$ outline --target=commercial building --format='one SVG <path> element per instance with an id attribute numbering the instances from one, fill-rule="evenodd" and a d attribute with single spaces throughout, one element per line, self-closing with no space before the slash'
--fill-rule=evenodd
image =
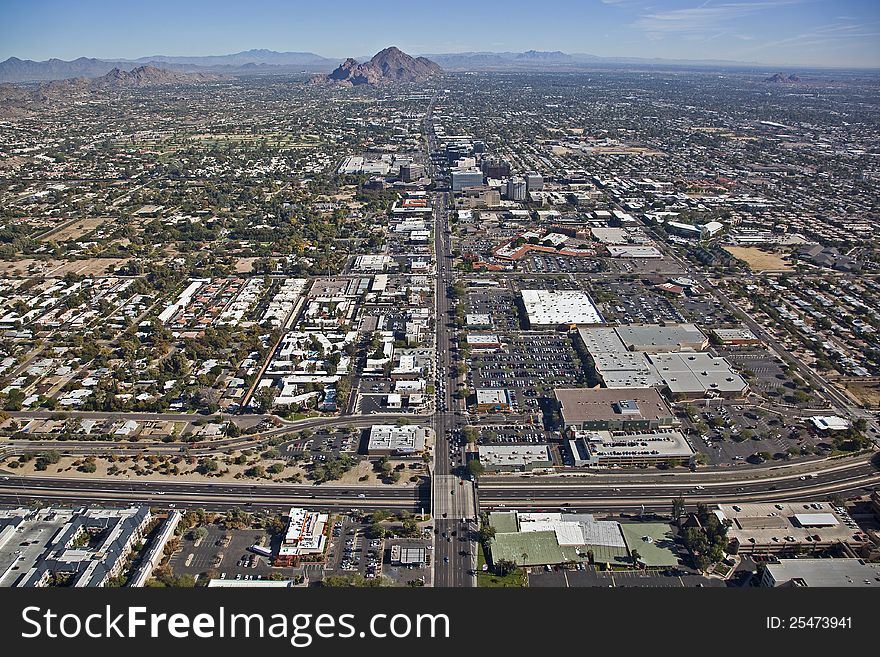
<path id="1" fill-rule="evenodd" d="M 712 333 L 717 343 L 726 346 L 741 346 L 760 345 L 761 341 L 752 331 L 745 327 L 738 327 L 736 328 L 721 328 L 713 329 Z"/>
<path id="2" fill-rule="evenodd" d="M 291 507 L 288 516 L 288 525 L 279 548 L 279 557 L 296 557 L 314 554 L 322 554 L 326 543 L 325 529 L 329 518 L 328 514 L 310 511 L 299 507 Z"/>
<path id="3" fill-rule="evenodd" d="M 630 565 L 629 550 L 620 524 L 613 521 L 598 521 L 590 514 L 532 513 L 511 512 L 490 513 L 489 523 L 497 531 L 491 543 L 492 560 L 496 562 L 502 559 L 509 560 L 521 566 L 538 566 L 577 562 L 588 562 L 591 558 L 597 563 L 607 563 L 619 565 Z"/>
<path id="4" fill-rule="evenodd" d="M 844 509 L 825 502 L 792 502 L 788 503 L 766 503 L 723 505 L 718 506 L 716 513 L 720 521 L 729 521 L 728 535 L 730 552 L 744 554 L 766 554 L 816 552 L 836 546 L 843 546 L 855 550 L 865 546 L 869 540 Z"/>
<path id="5" fill-rule="evenodd" d="M 635 389 L 590 389 L 576 388 L 572 389 L 558 388 L 553 391 L 559 405 L 565 429 L 589 431 L 648 431 L 670 428 L 674 425 L 674 415 L 655 388 Z"/>
<path id="6" fill-rule="evenodd" d="M 395 544 L 391 546 L 390 556 L 392 565 L 399 566 L 408 566 L 421 567 L 427 564 L 427 551 L 425 546 L 408 546 L 399 544 Z"/>
<path id="7" fill-rule="evenodd" d="M 742 397 L 748 392 L 748 384 L 743 377 L 736 373 L 728 361 L 722 357 L 716 357 L 704 352 L 694 353 L 663 353 L 647 354 L 648 361 L 660 381 L 661 385 L 672 398 L 680 400 L 701 398 L 710 395 L 725 397 Z"/>
<path id="8" fill-rule="evenodd" d="M 775 562 L 766 563 L 761 579 L 761 587 L 810 587 L 814 588 L 827 587 L 871 587 L 880 590 L 880 564 L 866 562 L 860 559 L 851 558 L 831 559 L 781 559 Z"/>
<path id="9" fill-rule="evenodd" d="M 656 247 L 648 245 L 608 245 L 605 248 L 609 256 L 615 258 L 654 259 L 658 260 L 663 258 L 663 254 Z"/>
<path id="10" fill-rule="evenodd" d="M 369 455 L 398 456 L 412 456 L 417 455 L 424 451 L 429 429 L 415 425 L 373 425 L 370 430 L 367 451 Z"/>
<path id="11" fill-rule="evenodd" d="M 123 573 L 129 555 L 144 536 L 152 517 L 149 507 L 142 506 L 119 509 L 97 509 L 83 508 L 75 510 L 51 508 L 35 509 L 0 509 L 0 586 L 7 587 L 99 587 L 107 585 L 109 580 Z"/>
<path id="12" fill-rule="evenodd" d="M 476 410 L 479 412 L 486 412 L 496 410 L 507 410 L 511 407 L 509 391 L 505 389 L 479 389 L 475 391 Z"/>
<path id="13" fill-rule="evenodd" d="M 542 175 L 535 173 L 529 173 L 526 175 L 526 179 L 527 187 L 529 192 L 538 191 L 543 190 L 544 181 Z"/>
<path id="14" fill-rule="evenodd" d="M 521 177 L 511 177 L 507 183 L 507 199 L 509 200 L 521 202 L 526 200 L 527 196 L 527 183 L 525 179 Z"/>
<path id="15" fill-rule="evenodd" d="M 487 471 L 502 472 L 527 471 L 536 468 L 543 468 L 550 467 L 552 463 L 548 444 L 529 444 L 527 445 L 482 445 L 478 446 L 480 463 Z"/>
<path id="16" fill-rule="evenodd" d="M 418 181 L 426 176 L 426 169 L 424 165 L 415 163 L 406 163 L 400 166 L 400 179 L 404 182 L 409 183 Z"/>
<path id="17" fill-rule="evenodd" d="M 651 432 L 614 433 L 607 431 L 574 431 L 568 443 L 575 467 L 601 467 L 612 466 L 627 467 L 650 466 L 662 464 L 674 466 L 691 464 L 696 452 L 682 433 L 676 429 Z"/>
<path id="18" fill-rule="evenodd" d="M 461 192 L 463 189 L 471 187 L 482 186 L 483 182 L 483 173 L 475 169 L 458 169 L 452 171 L 451 176 L 452 192 Z"/>
<path id="19" fill-rule="evenodd" d="M 605 323 L 600 313 L 586 292 L 567 290 L 535 290 L 527 289 L 520 292 L 524 307 L 530 327 L 553 327 L 565 324 L 600 324 Z"/>
<path id="20" fill-rule="evenodd" d="M 708 347 L 708 339 L 693 323 L 683 323 L 681 324 L 635 324 L 619 326 L 614 329 L 628 351 L 637 351 L 651 353 L 678 351 L 700 351 Z"/>
<path id="21" fill-rule="evenodd" d="M 469 333 L 466 337 L 467 344 L 472 350 L 481 351 L 492 350 L 501 348 L 502 344 L 498 334 L 474 333 Z"/>

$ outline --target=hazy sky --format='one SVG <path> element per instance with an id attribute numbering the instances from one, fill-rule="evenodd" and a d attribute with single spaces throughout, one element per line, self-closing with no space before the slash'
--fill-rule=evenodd
<path id="1" fill-rule="evenodd" d="M 91 57 L 106 58 L 134 58 L 151 55 L 192 55 L 225 54 L 258 47 L 282 51 L 311 51 L 328 57 L 365 56 L 391 44 L 413 54 L 483 50 L 491 51 L 554 50 L 598 55 L 698 59 L 726 59 L 780 65 L 857 66 L 880 67 L 880 0 L 500 0 L 331 0 L 302 2 L 298 0 L 116 0 L 0 0 L 0 60 L 12 56 L 30 59 Z"/>

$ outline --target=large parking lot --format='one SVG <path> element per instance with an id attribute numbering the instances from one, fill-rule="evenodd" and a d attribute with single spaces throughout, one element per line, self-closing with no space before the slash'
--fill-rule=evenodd
<path id="1" fill-rule="evenodd" d="M 173 554 L 170 560 L 172 571 L 175 575 L 188 574 L 197 577 L 201 574 L 213 571 L 217 577 L 224 579 L 263 579 L 274 573 L 283 572 L 289 576 L 291 569 L 273 568 L 265 557 L 253 553 L 248 548 L 256 544 L 269 547 L 271 535 L 263 531 L 255 529 L 226 529 L 212 525 L 206 525 L 207 535 L 199 541 L 193 541 L 189 533 L 181 537 L 179 549 Z"/>
<path id="2" fill-rule="evenodd" d="M 503 337 L 506 348 L 493 352 L 472 355 L 469 384 L 471 388 L 507 388 L 511 393 L 512 411 L 530 414 L 541 414 L 543 410 L 540 398 L 550 398 L 555 387 L 572 387 L 584 385 L 586 376 L 579 363 L 571 340 L 567 334 L 549 332 Z"/>
<path id="3" fill-rule="evenodd" d="M 338 456 L 343 453 L 352 453 L 358 451 L 361 435 L 359 430 L 348 430 L 344 429 L 319 429 L 314 431 L 306 430 L 292 440 L 282 443 L 276 448 L 283 458 L 294 458 L 299 456 L 310 455 Z"/>
<path id="4" fill-rule="evenodd" d="M 783 459 L 786 455 L 797 458 L 806 447 L 806 452 L 814 452 L 820 443 L 797 416 L 787 416 L 757 407 L 739 404 L 726 404 L 719 407 L 697 409 L 694 426 L 703 438 L 694 437 L 691 442 L 696 449 L 706 455 L 709 463 L 715 464 L 748 462 L 756 453 L 765 453 L 776 459 Z"/>
<path id="5" fill-rule="evenodd" d="M 616 321 L 623 324 L 644 323 L 681 322 L 686 321 L 681 312 L 675 308 L 668 298 L 655 292 L 650 288 L 633 281 L 613 281 L 607 280 L 602 282 L 602 290 L 616 299 L 605 304 L 606 311 L 605 316 L 607 321 Z"/>

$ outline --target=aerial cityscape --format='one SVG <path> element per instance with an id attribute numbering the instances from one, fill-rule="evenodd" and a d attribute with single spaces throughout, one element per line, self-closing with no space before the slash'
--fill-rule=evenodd
<path id="1" fill-rule="evenodd" d="M 456 47 L 391 31 L 382 40 L 335 41 L 319 55 L 292 39 L 285 50 L 195 42 L 153 57 L 165 42 L 99 56 L 23 48 L 0 63 L 0 587 L 567 587 L 880 587 L 880 54 L 857 25 L 850 29 L 852 52 L 822 67 L 828 30 L 796 44 L 812 53 L 797 61 L 787 41 L 774 50 L 742 37 L 743 49 L 661 49 L 650 35 L 675 39 L 670 24 L 739 30 L 760 15 L 709 2 L 624 19 L 645 30 L 645 50 L 589 54 L 563 31 L 558 49 L 525 32 L 520 46 L 471 43 Z M 638 4 L 604 1 L 596 12 L 632 12 Z M 764 2 L 774 11 L 797 12 L 799 2 Z"/>

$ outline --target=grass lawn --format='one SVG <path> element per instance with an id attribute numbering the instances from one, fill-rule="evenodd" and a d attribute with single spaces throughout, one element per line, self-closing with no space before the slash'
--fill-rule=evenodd
<path id="1" fill-rule="evenodd" d="M 510 587 L 519 588 L 527 586 L 528 579 L 525 573 L 520 569 L 503 577 L 488 571 L 484 572 L 482 569 L 486 561 L 482 544 L 479 544 L 478 552 L 477 573 L 477 583 L 478 587 Z"/>

